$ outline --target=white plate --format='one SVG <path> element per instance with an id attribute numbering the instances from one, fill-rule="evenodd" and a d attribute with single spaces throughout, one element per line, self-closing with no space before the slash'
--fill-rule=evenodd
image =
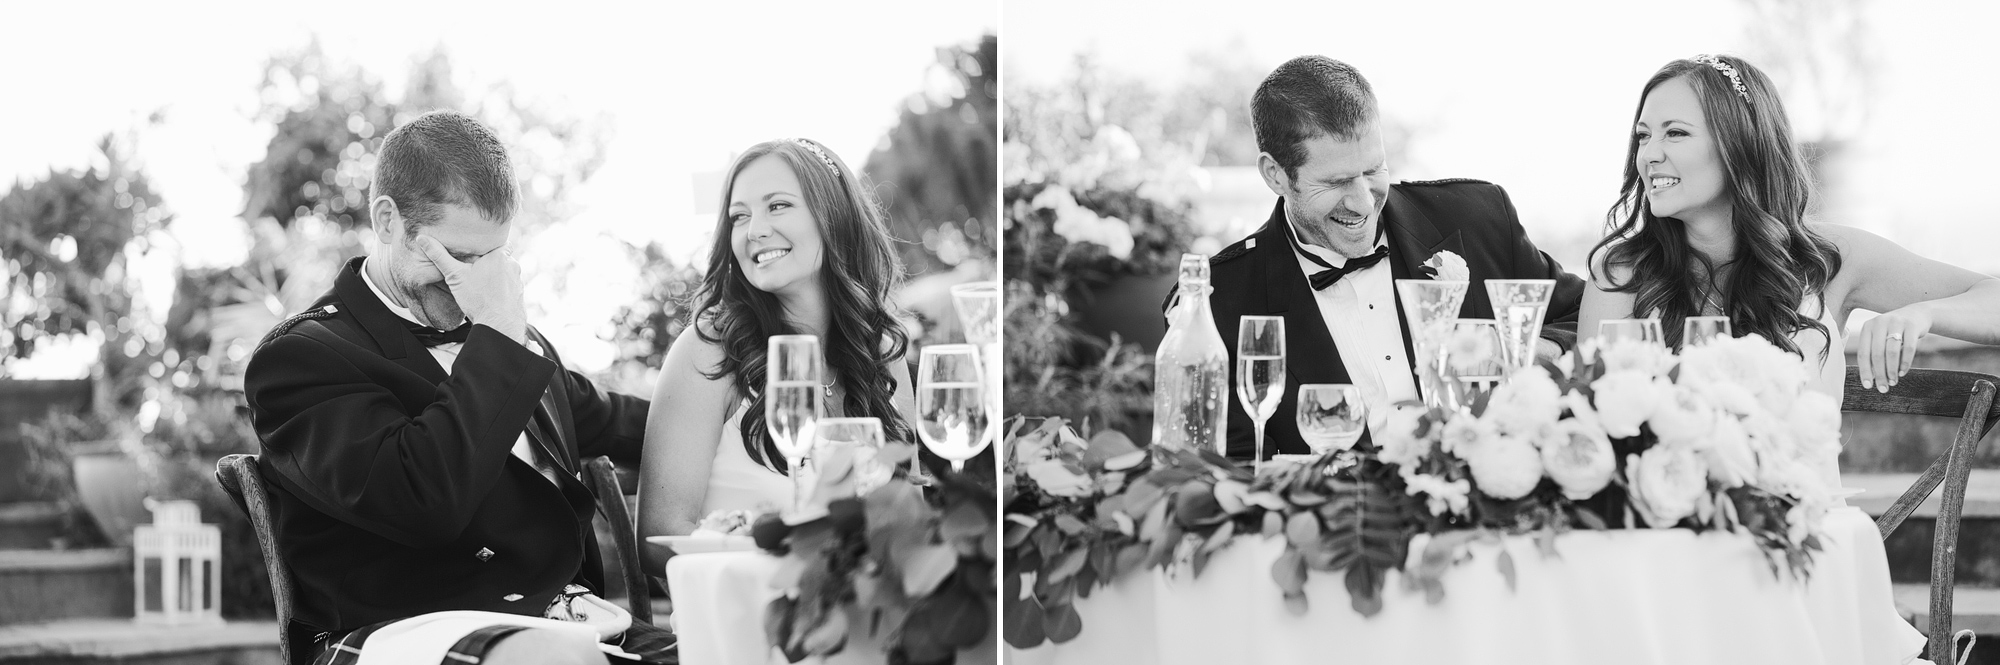
<path id="1" fill-rule="evenodd" d="M 745 536 L 726 536 L 722 537 L 702 536 L 684 536 L 657 536 L 645 538 L 649 542 L 666 547 L 678 554 L 691 554 L 715 552 L 744 551 L 753 551 L 757 549 L 753 538 Z"/>

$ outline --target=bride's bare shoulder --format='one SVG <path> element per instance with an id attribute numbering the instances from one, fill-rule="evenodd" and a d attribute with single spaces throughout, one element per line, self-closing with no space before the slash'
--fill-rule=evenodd
<path id="1" fill-rule="evenodd" d="M 708 321 L 702 320 L 683 329 L 670 346 L 663 363 L 661 381 L 685 381 L 697 379 L 708 379 L 708 375 L 716 372 L 727 356 L 719 342 L 720 335 L 715 334 Z"/>

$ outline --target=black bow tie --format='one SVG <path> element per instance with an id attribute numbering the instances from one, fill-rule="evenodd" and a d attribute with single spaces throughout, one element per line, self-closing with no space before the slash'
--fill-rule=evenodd
<path id="1" fill-rule="evenodd" d="M 428 348 L 451 343 L 464 343 L 468 337 L 472 326 L 469 322 L 452 330 L 446 331 L 406 321 L 406 328 Z"/>
<path id="2" fill-rule="evenodd" d="M 1348 258 L 1342 267 L 1335 267 L 1306 249 L 1303 244 L 1287 225 L 1286 234 L 1297 252 L 1307 260 L 1325 269 L 1310 276 L 1310 284 L 1315 291 L 1324 290 L 1346 275 L 1374 266 L 1388 256 L 1388 248 L 1384 245 L 1378 245 L 1373 253 L 1359 257 Z"/>

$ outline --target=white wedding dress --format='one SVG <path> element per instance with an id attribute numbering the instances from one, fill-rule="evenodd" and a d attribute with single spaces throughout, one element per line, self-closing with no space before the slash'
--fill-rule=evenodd
<path id="1" fill-rule="evenodd" d="M 1858 612 L 1857 621 L 1825 624 L 1860 626 L 1863 634 L 1838 638 L 1865 652 L 1860 663 L 1907 663 L 1919 656 L 1926 642 L 1925 635 L 1899 616 L 1894 601 L 1885 552 L 1877 525 L 1866 513 L 1840 499 L 1825 517 L 1825 532 L 1831 540 L 1817 558 L 1809 590 L 1811 601 L 1823 612 Z M 1830 340 L 1814 331 L 1797 331 L 1791 338 L 1804 357 L 1811 374 L 1808 387 L 1840 398 L 1844 392 L 1846 367 L 1843 345 L 1835 345 L 1822 362 L 1821 355 L 1832 342 L 1845 340 L 1841 324 L 1817 299 L 1809 299 L 1800 312 L 1814 317 L 1830 331 Z M 1821 468 L 1829 488 L 1841 488 L 1837 458 Z"/>
<path id="2" fill-rule="evenodd" d="M 744 510 L 763 512 L 784 509 L 791 505 L 794 493 L 792 479 L 755 459 L 745 450 L 741 433 L 741 420 L 750 409 L 748 400 L 736 403 L 731 415 L 725 420 L 711 466 L 707 491 L 701 512 L 705 516 L 719 510 Z"/>

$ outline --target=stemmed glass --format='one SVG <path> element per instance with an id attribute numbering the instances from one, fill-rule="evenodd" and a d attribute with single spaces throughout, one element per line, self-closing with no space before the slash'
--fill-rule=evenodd
<path id="1" fill-rule="evenodd" d="M 1441 350 L 1447 408 L 1457 410 L 1470 408 L 1480 395 L 1496 387 L 1509 368 L 1501 352 L 1504 343 L 1498 322 L 1490 319 L 1461 318 L 1453 324 L 1451 336 Z"/>
<path id="2" fill-rule="evenodd" d="M 1359 389 L 1351 384 L 1306 384 L 1299 387 L 1297 402 L 1296 421 L 1301 436 L 1315 454 L 1323 454 L 1331 450 L 1348 450 L 1357 442 L 1365 430 L 1368 412 Z"/>
<path id="3" fill-rule="evenodd" d="M 954 308 L 961 323 L 966 341 L 978 347 L 985 374 L 982 386 L 985 391 L 988 422 L 985 434 L 987 446 L 997 441 L 1001 429 L 1004 367 L 1000 350 L 1001 292 L 997 282 L 971 282 L 953 286 L 951 290 Z"/>
<path id="4" fill-rule="evenodd" d="M 1691 348 L 1718 338 L 1732 337 L 1730 316 L 1696 316 L 1684 318 L 1684 331 L 1682 339 L 1683 348 Z"/>
<path id="5" fill-rule="evenodd" d="M 1509 370 L 1520 369 L 1533 364 L 1535 347 L 1555 285 L 1555 279 L 1488 279 L 1485 284 L 1502 340 L 1502 356 Z"/>
<path id="6" fill-rule="evenodd" d="M 839 448 L 850 448 L 850 472 L 857 495 L 863 495 L 887 483 L 893 477 L 893 469 L 878 459 L 884 444 L 884 436 L 880 420 L 874 417 L 853 418 L 824 418 L 817 420 L 814 458 L 822 460 L 821 472 L 828 470 L 825 461 L 833 458 L 833 453 Z"/>
<path id="7" fill-rule="evenodd" d="M 1255 440 L 1253 468 L 1261 467 L 1264 457 L 1265 425 L 1281 400 L 1286 381 L 1285 325 L 1283 317 L 1246 315 L 1241 317 L 1237 350 L 1237 392 L 1243 408 L 1255 421 Z"/>
<path id="8" fill-rule="evenodd" d="M 793 512 L 803 512 L 809 492 L 804 466 L 815 440 L 815 431 L 822 407 L 822 364 L 819 340 L 814 335 L 775 335 L 768 340 L 766 383 L 766 427 L 775 445 L 787 461 L 794 486 Z"/>
<path id="9" fill-rule="evenodd" d="M 962 472 L 964 462 L 981 452 L 990 442 L 986 434 L 988 415 L 983 387 L 981 362 L 976 346 L 969 344 L 943 344 L 923 347 L 920 356 L 917 399 L 919 417 L 918 432 L 924 444 L 935 454 L 950 461 L 954 472 Z"/>
<path id="10" fill-rule="evenodd" d="M 1625 319 L 1605 320 L 1600 323 L 1599 335 L 1603 338 L 1601 344 L 1606 346 L 1625 340 L 1635 340 L 1658 345 L 1663 343 L 1664 338 L 1660 321 L 1656 318 L 1646 318 L 1644 319 Z"/>

